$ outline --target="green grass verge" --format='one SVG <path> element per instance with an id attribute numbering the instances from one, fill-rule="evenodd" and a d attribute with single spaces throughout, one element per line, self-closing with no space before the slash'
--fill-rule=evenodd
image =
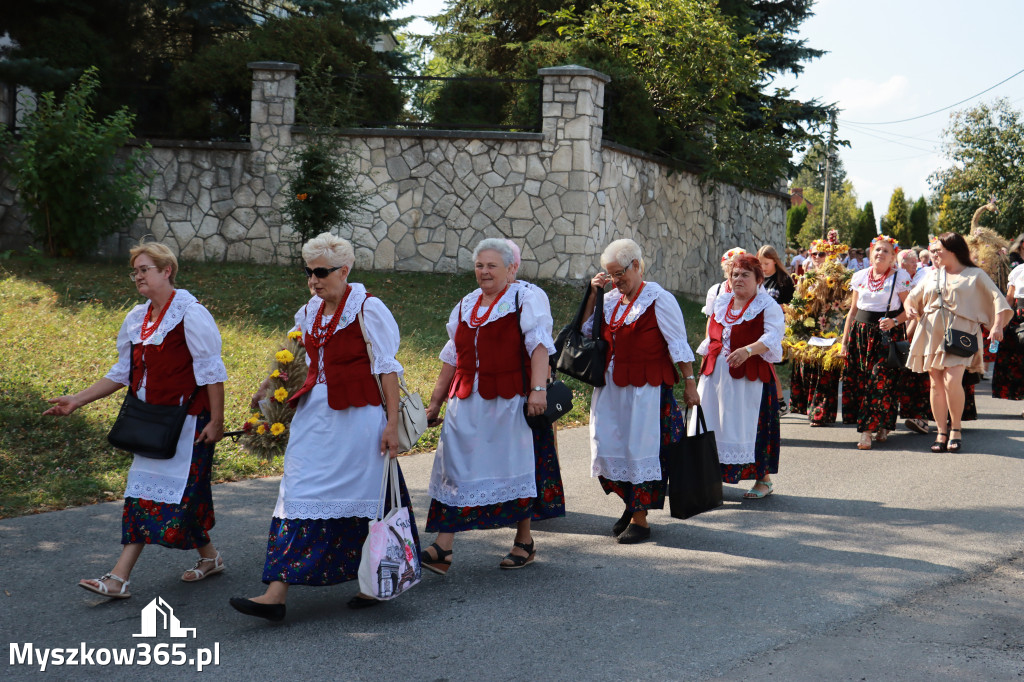
<path id="1" fill-rule="evenodd" d="M 0 518 L 119 498 L 123 492 L 131 455 L 112 448 L 105 439 L 122 400 L 122 393 L 88 405 L 64 420 L 41 416 L 47 398 L 84 389 L 107 372 L 116 359 L 114 339 L 127 311 L 140 301 L 124 263 L 76 263 L 17 257 L 0 262 L 0 507 Z M 261 380 L 298 307 L 308 299 L 304 278 L 296 267 L 186 263 L 178 276 L 178 286 L 189 290 L 211 310 L 223 336 L 223 356 L 230 379 L 226 387 L 226 427 L 237 430 L 248 416 L 248 399 Z M 403 335 L 398 359 L 405 365 L 408 386 L 428 399 L 440 366 L 438 355 L 447 338 L 444 326 L 451 309 L 462 296 L 476 287 L 472 274 L 453 275 L 357 272 L 352 280 L 362 282 L 392 309 Z M 279 474 L 282 461 L 262 462 L 228 439 L 217 445 L 213 477 L 216 482 Z M 571 320 L 579 301 L 580 289 L 552 282 L 541 282 L 551 301 L 556 331 Z M 560 423 L 565 426 L 587 423 L 591 388 L 567 377 L 574 392 L 575 409 Z M 704 321 L 699 304 L 680 298 L 692 348 L 703 338 Z M 439 429 L 433 428 L 420 441 L 420 451 L 435 448 Z"/>

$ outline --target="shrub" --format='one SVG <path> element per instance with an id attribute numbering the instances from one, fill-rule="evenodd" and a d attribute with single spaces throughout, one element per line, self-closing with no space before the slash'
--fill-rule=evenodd
<path id="1" fill-rule="evenodd" d="M 97 120 L 92 105 L 99 83 L 97 69 L 93 67 L 86 70 L 59 102 L 52 91 L 38 96 L 37 109 L 27 116 L 17 138 L 8 130 L 0 131 L 0 143 L 6 150 L 1 162 L 14 176 L 21 204 L 33 233 L 49 256 L 83 256 L 92 252 L 101 238 L 131 224 L 149 200 L 143 193 L 149 180 L 140 169 L 145 149 L 138 149 L 126 155 L 121 150 L 132 137 L 133 115 L 123 108 L 101 120 Z"/>

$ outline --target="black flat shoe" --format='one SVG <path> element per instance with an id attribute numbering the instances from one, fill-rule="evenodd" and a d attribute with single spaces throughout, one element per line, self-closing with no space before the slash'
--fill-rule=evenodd
<path id="1" fill-rule="evenodd" d="M 635 544 L 645 541 L 651 537 L 651 531 L 650 527 L 643 527 L 636 524 L 630 523 L 624 532 L 617 537 L 620 544 Z"/>
<path id="2" fill-rule="evenodd" d="M 374 607 L 382 604 L 383 602 L 379 600 L 370 598 L 366 598 L 358 596 L 353 596 L 347 603 L 348 608 L 356 610 Z"/>
<path id="3" fill-rule="evenodd" d="M 627 508 L 626 510 L 620 518 L 612 527 L 612 533 L 614 536 L 618 536 L 624 532 L 631 521 L 632 517 L 632 512 Z"/>
<path id="4" fill-rule="evenodd" d="M 230 605 L 238 611 L 247 615 L 263 618 L 272 621 L 281 621 L 285 618 L 286 612 L 286 604 L 266 604 L 255 602 L 249 599 L 234 597 L 229 600 Z"/>

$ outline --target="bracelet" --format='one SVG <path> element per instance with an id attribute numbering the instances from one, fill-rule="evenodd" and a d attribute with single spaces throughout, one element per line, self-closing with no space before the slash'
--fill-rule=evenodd
<path id="1" fill-rule="evenodd" d="M 691 381 L 691 380 L 695 381 L 695 376 L 693 375 L 688 376 L 684 377 L 684 381 Z"/>
<path id="2" fill-rule="evenodd" d="M 531 388 L 531 391 L 547 391 L 546 386 L 535 386 Z"/>

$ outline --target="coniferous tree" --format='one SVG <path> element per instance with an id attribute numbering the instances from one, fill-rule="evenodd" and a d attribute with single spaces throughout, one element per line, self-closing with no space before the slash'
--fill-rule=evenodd
<path id="1" fill-rule="evenodd" d="M 913 244 L 917 246 L 923 246 L 928 243 L 929 231 L 929 212 L 927 203 L 923 196 L 914 203 L 909 215 L 909 220 L 911 227 L 911 235 L 913 240 Z"/>
<path id="2" fill-rule="evenodd" d="M 870 244 L 871 240 L 877 235 L 876 220 L 873 208 L 873 204 L 870 201 L 865 204 L 863 208 L 859 213 L 857 221 L 857 226 L 853 237 L 849 246 L 857 248 L 867 248 Z"/>
<path id="3" fill-rule="evenodd" d="M 902 187 L 897 187 L 891 197 L 888 210 L 885 216 L 884 228 L 890 232 L 882 232 L 895 238 L 903 249 L 915 243 L 911 231 L 905 195 Z"/>
<path id="4" fill-rule="evenodd" d="M 806 203 L 791 207 L 787 212 L 786 227 L 786 238 L 787 244 L 796 244 L 798 235 L 808 215 L 808 209 Z"/>

